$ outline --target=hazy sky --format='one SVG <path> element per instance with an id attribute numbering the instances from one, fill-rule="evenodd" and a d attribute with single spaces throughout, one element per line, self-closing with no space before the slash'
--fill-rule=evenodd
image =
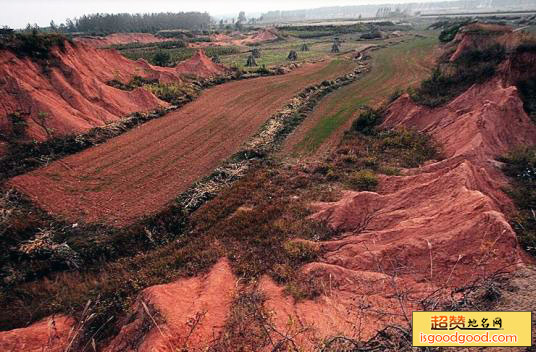
<path id="1" fill-rule="evenodd" d="M 195 1 L 173 0 L 100 0 L 94 1 L 82 0 L 0 0 L 0 25 L 6 25 L 17 28 L 23 27 L 28 23 L 36 23 L 41 26 L 47 26 L 52 18 L 58 24 L 64 22 L 66 18 L 71 18 L 86 14 L 101 12 L 110 13 L 128 12 L 132 13 L 141 12 L 154 12 L 207 11 L 213 16 L 234 14 L 241 10 L 251 13 L 258 13 L 270 10 L 279 10 L 313 8 L 327 6 L 371 4 L 392 3 L 419 2 L 415 0 L 277 0 L 236 0 L 232 1 L 218 0 L 199 0 Z"/>

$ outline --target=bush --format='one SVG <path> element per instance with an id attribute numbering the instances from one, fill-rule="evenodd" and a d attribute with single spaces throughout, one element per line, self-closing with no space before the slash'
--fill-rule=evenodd
<path id="1" fill-rule="evenodd" d="M 511 219 L 512 225 L 518 236 L 521 246 L 533 255 L 536 255 L 536 217 L 534 214 L 536 207 L 536 145 L 529 147 L 521 147 L 514 150 L 498 160 L 503 161 L 503 172 L 511 178 L 511 186 L 505 190 L 515 203 L 518 211 Z"/>
<path id="2" fill-rule="evenodd" d="M 439 36 L 439 40 L 444 43 L 452 41 L 456 36 L 459 31 L 463 26 L 465 24 L 456 24 L 445 29 L 441 32 Z"/>
<path id="3" fill-rule="evenodd" d="M 159 51 L 154 55 L 152 60 L 152 64 L 159 66 L 165 67 L 170 65 L 171 61 L 171 57 L 169 53 L 164 51 Z"/>
<path id="4" fill-rule="evenodd" d="M 11 51 L 20 57 L 27 57 L 35 59 L 47 59 L 50 57 L 51 49 L 57 45 L 62 51 L 65 46 L 65 42 L 68 41 L 67 37 L 56 33 L 39 33 L 36 29 L 29 33 L 17 33 L 9 35 L 4 35 L 0 37 L 0 49 L 6 49 Z"/>
<path id="5" fill-rule="evenodd" d="M 354 188 L 360 191 L 374 191 L 377 187 L 379 182 L 377 177 L 375 173 L 371 170 L 365 170 L 356 172 L 352 174 L 348 177 L 348 183 Z"/>
<path id="6" fill-rule="evenodd" d="M 432 73 L 431 77 L 423 81 L 419 87 L 413 91 L 411 96 L 414 101 L 420 104 L 432 107 L 437 107 L 451 100 L 468 89 L 472 85 L 476 83 L 483 83 L 495 75 L 496 68 L 505 58 L 505 50 L 503 46 L 495 45 L 491 47 L 483 50 L 471 50 L 464 53 L 454 63 L 448 63 L 443 67 L 437 66 Z"/>
<path id="7" fill-rule="evenodd" d="M 184 85 L 179 83 L 163 84 L 157 83 L 152 84 L 143 86 L 155 95 L 160 99 L 175 105 L 181 105 L 185 101 L 193 100 L 192 99 L 199 94 L 199 90 L 194 87 L 189 85 Z"/>
<path id="8" fill-rule="evenodd" d="M 520 94 L 524 104 L 524 108 L 528 115 L 536 122 L 536 77 L 530 79 L 519 81 L 517 84 Z"/>
<path id="9" fill-rule="evenodd" d="M 381 39 L 382 37 L 382 35 L 380 31 L 379 30 L 375 30 L 368 33 L 365 33 L 360 36 L 360 39 L 369 40 L 377 39 Z"/>
<path id="10" fill-rule="evenodd" d="M 353 121 L 351 129 L 356 132 L 359 132 L 363 134 L 368 135 L 374 134 L 376 127 L 381 121 L 382 117 L 379 112 L 368 107 L 365 107 L 365 111 L 361 113 L 357 119 Z"/>
<path id="11" fill-rule="evenodd" d="M 288 58 L 288 60 L 292 61 L 296 61 L 298 58 L 297 52 L 293 50 L 292 49 L 289 53 Z"/>

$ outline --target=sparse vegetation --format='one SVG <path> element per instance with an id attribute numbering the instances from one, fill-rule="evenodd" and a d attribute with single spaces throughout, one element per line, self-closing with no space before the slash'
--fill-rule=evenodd
<path id="1" fill-rule="evenodd" d="M 119 50 L 150 48 L 170 49 L 179 48 L 183 48 L 187 47 L 187 43 L 182 40 L 175 40 L 173 41 L 169 41 L 150 43 L 142 43 L 136 42 L 130 43 L 113 45 L 110 47 Z"/>
<path id="2" fill-rule="evenodd" d="M 28 57 L 34 59 L 39 59 L 44 60 L 49 58 L 53 47 L 58 47 L 63 50 L 68 39 L 63 35 L 55 33 L 42 33 L 34 30 L 30 32 L 15 32 L 5 35 L 0 36 L 0 50 L 5 49 L 11 51 L 20 57 Z"/>
<path id="3" fill-rule="evenodd" d="M 121 53 L 126 57 L 133 60 L 144 59 L 148 61 L 152 61 L 155 54 L 159 52 L 164 52 L 170 56 L 170 65 L 189 59 L 198 51 L 194 48 L 178 48 L 168 49 L 151 47 L 149 48 L 142 48 L 121 50 Z M 210 47 L 204 48 L 205 54 L 209 57 L 231 55 L 240 53 L 240 49 L 235 46 L 214 46 Z"/>
<path id="4" fill-rule="evenodd" d="M 152 64 L 157 66 L 166 67 L 170 65 L 171 63 L 171 57 L 169 53 L 164 51 L 158 51 L 153 57 L 151 61 Z"/>
<path id="5" fill-rule="evenodd" d="M 371 135 L 375 133 L 376 126 L 380 124 L 382 119 L 381 112 L 373 109 L 369 107 L 365 107 L 363 112 L 360 113 L 359 117 L 352 122 L 352 131 L 359 132 L 366 135 Z"/>
<path id="6" fill-rule="evenodd" d="M 361 170 L 353 173 L 349 175 L 348 180 L 349 185 L 353 188 L 360 191 L 374 191 L 378 185 L 378 179 L 375 173 L 371 170 L 365 169 L 366 170 Z"/>
<path id="7" fill-rule="evenodd" d="M 504 164 L 503 171 L 511 180 L 511 185 L 506 190 L 507 194 L 512 198 L 517 208 L 517 213 L 511 218 L 512 226 L 516 232 L 521 245 L 531 254 L 536 256 L 536 154 L 536 146 L 519 147 L 500 159 Z"/>
<path id="8" fill-rule="evenodd" d="M 528 79 L 519 81 L 517 84 L 520 94 L 524 104 L 524 109 L 534 122 L 536 122 L 536 77 Z"/>
<path id="9" fill-rule="evenodd" d="M 498 44 L 483 50 L 474 49 L 464 52 L 458 59 L 451 63 L 440 65 L 434 70 L 430 78 L 423 81 L 419 87 L 413 91 L 411 95 L 414 101 L 420 104 L 432 107 L 439 106 L 451 100 L 468 89 L 472 85 L 476 83 L 483 83 L 495 75 L 496 67 L 506 58 L 506 52 L 504 47 Z"/>

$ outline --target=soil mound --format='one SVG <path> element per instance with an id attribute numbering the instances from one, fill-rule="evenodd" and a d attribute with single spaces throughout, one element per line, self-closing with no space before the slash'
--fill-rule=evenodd
<path id="1" fill-rule="evenodd" d="M 244 39 L 240 40 L 240 44 L 243 45 L 258 43 L 276 40 L 280 37 L 276 34 L 275 30 L 269 29 L 265 29 L 261 31 L 260 31 L 248 36 Z"/>
<path id="2" fill-rule="evenodd" d="M 83 132 L 93 127 L 101 126 L 134 112 L 151 110 L 167 104 L 144 89 L 140 88 L 130 91 L 125 91 L 111 87 L 106 83 L 111 80 L 118 80 L 127 84 L 134 76 L 157 79 L 163 74 L 170 76 L 167 72 L 162 73 L 153 67 L 126 59 L 114 50 L 97 49 L 83 45 L 66 43 L 63 51 L 57 48 L 53 49 L 52 59 L 39 62 L 24 58 L 19 58 L 9 51 L 0 51 L 0 130 L 5 132 L 12 129 L 12 123 L 7 115 L 18 113 L 26 126 L 24 132 L 26 139 L 45 140 L 53 136 Z"/>
<path id="3" fill-rule="evenodd" d="M 446 159 L 418 169 L 407 170 L 404 176 L 382 176 L 379 192 L 346 192 L 340 201 L 315 205 L 318 211 L 313 218 L 326 222 L 340 233 L 337 240 L 324 242 L 322 246 L 326 252 L 321 261 L 310 264 L 304 268 L 305 273 L 329 287 L 325 296 L 310 302 L 295 303 L 282 293 L 282 289 L 266 278 L 261 286 L 268 298 L 268 307 L 272 310 L 279 328 L 283 328 L 289 314 L 311 328 L 301 343 L 308 345 L 308 340 L 326 338 L 335 331 L 347 336 L 370 338 L 379 328 L 388 324 L 403 324 L 413 309 L 424 309 L 418 303 L 433 292 L 450 292 L 450 288 L 463 286 L 501 271 L 516 270 L 526 258 L 518 245 L 515 233 L 508 222 L 505 214 L 511 210 L 511 201 L 501 190 L 506 181 L 495 159 L 517 145 L 536 143 L 536 128 L 525 112 L 516 88 L 503 83 L 499 78 L 485 84 L 473 87 L 446 106 L 434 110 L 415 105 L 406 94 L 390 106 L 383 127 L 390 128 L 411 128 L 430 133 L 443 148 Z M 357 321 L 367 329 L 356 332 Z M 401 302 L 400 296 L 411 297 Z M 350 311 L 354 320 L 347 319 Z"/>
<path id="4" fill-rule="evenodd" d="M 214 62 L 208 57 L 206 55 L 203 50 L 198 50 L 196 54 L 191 58 L 178 64 L 175 68 L 177 72 L 185 74 L 192 75 L 203 78 L 207 78 L 224 74 L 229 71 L 224 65 L 218 64 Z"/>
<path id="5" fill-rule="evenodd" d="M 515 47 L 519 44 L 519 33 L 514 33 L 511 27 L 499 25 L 478 23 L 473 23 L 460 29 L 453 42 L 456 48 L 450 59 L 451 62 L 457 60 L 462 54 L 472 50 L 484 50 L 496 45 L 501 45 L 507 49 L 511 49 Z"/>
<path id="6" fill-rule="evenodd" d="M 69 342 L 69 337 L 72 333 L 71 329 L 74 323 L 73 319 L 63 316 L 47 318 L 28 327 L 4 332 L 0 332 L 0 351 L 14 351 L 37 352 L 47 351 L 52 352 L 60 352 L 65 351 Z"/>
<path id="7" fill-rule="evenodd" d="M 132 316 L 127 319 L 130 323 L 123 326 L 119 334 L 104 351 L 110 352 L 174 351 L 176 346 L 180 346 L 184 350 L 202 350 L 219 337 L 226 320 L 236 292 L 236 280 L 227 261 L 222 259 L 206 276 L 180 280 L 174 283 L 150 287 L 142 292 L 133 310 Z M 132 343 L 140 333 L 149 324 L 148 331 L 140 345 L 135 347 Z M 159 324 L 156 319 L 165 322 Z"/>
<path id="8" fill-rule="evenodd" d="M 169 38 L 161 38 L 149 33 L 115 33 L 104 37 L 94 36 L 90 36 L 80 37 L 73 39 L 77 42 L 100 48 L 109 46 L 113 45 L 117 45 L 133 43 L 141 43 L 145 44 L 169 41 L 174 40 Z"/>

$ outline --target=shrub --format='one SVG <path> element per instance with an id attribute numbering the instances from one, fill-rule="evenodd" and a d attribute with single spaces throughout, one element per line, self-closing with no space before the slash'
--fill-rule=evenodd
<path id="1" fill-rule="evenodd" d="M 360 39 L 369 40 L 377 39 L 381 39 L 382 37 L 382 35 L 380 31 L 378 30 L 374 30 L 368 33 L 365 33 L 360 36 Z"/>
<path id="2" fill-rule="evenodd" d="M 495 45 L 491 47 L 483 50 L 471 50 L 464 53 L 454 63 L 448 63 L 442 67 L 439 66 L 434 69 L 430 78 L 423 81 L 419 87 L 413 91 L 411 96 L 414 101 L 420 104 L 432 107 L 437 107 L 449 101 L 465 91 L 472 85 L 476 83 L 482 83 L 494 76 L 498 64 L 504 60 L 505 56 L 505 50 L 503 46 Z"/>
<path id="3" fill-rule="evenodd" d="M 159 66 L 165 67 L 170 65 L 171 61 L 171 57 L 169 53 L 164 51 L 159 51 L 154 55 L 152 60 L 152 64 Z"/>
<path id="4" fill-rule="evenodd" d="M 507 194 L 512 198 L 517 208 L 517 213 L 511 219 L 512 225 L 518 236 L 521 245 L 532 255 L 536 255 L 536 218 L 535 214 L 536 204 L 536 146 L 529 147 L 519 147 L 500 159 L 503 163 L 503 172 L 512 179 L 510 187 L 506 189 Z"/>
<path id="5" fill-rule="evenodd" d="M 11 51 L 20 57 L 29 57 L 35 59 L 48 59 L 51 53 L 51 49 L 57 45 L 62 51 L 65 46 L 65 42 L 68 41 L 67 37 L 56 33 L 39 33 L 36 29 L 29 33 L 17 33 L 10 35 L 4 35 L 0 37 L 0 49 L 6 49 Z"/>
<path id="6" fill-rule="evenodd" d="M 360 191 L 374 191 L 378 185 L 378 180 L 376 174 L 371 170 L 366 170 L 356 172 L 352 174 L 348 177 L 348 183 L 354 188 Z"/>
<path id="7" fill-rule="evenodd" d="M 283 247 L 287 255 L 293 260 L 297 262 L 304 262 L 313 261 L 317 256 L 319 251 L 319 247 L 317 243 L 299 240 L 297 241 L 288 241 L 284 243 Z"/>
<path id="8" fill-rule="evenodd" d="M 528 115 L 536 122 L 536 77 L 534 77 L 529 79 L 520 81 L 517 84 L 520 94 L 524 104 L 524 108 Z"/>
<path id="9" fill-rule="evenodd" d="M 296 61 L 298 58 L 297 52 L 293 50 L 292 49 L 289 53 L 288 58 L 288 60 L 292 61 Z"/>
<path id="10" fill-rule="evenodd" d="M 365 111 L 361 112 L 358 118 L 353 121 L 351 129 L 356 132 L 359 132 L 366 135 L 370 135 L 374 133 L 376 126 L 380 123 L 382 118 L 380 113 L 377 111 L 368 107 L 365 107 Z"/>
<path id="11" fill-rule="evenodd" d="M 194 86 L 177 83 L 163 84 L 157 83 L 152 84 L 143 86 L 155 95 L 160 99 L 175 105 L 179 105 L 186 100 L 190 100 L 199 94 L 199 90 L 194 87 Z"/>

